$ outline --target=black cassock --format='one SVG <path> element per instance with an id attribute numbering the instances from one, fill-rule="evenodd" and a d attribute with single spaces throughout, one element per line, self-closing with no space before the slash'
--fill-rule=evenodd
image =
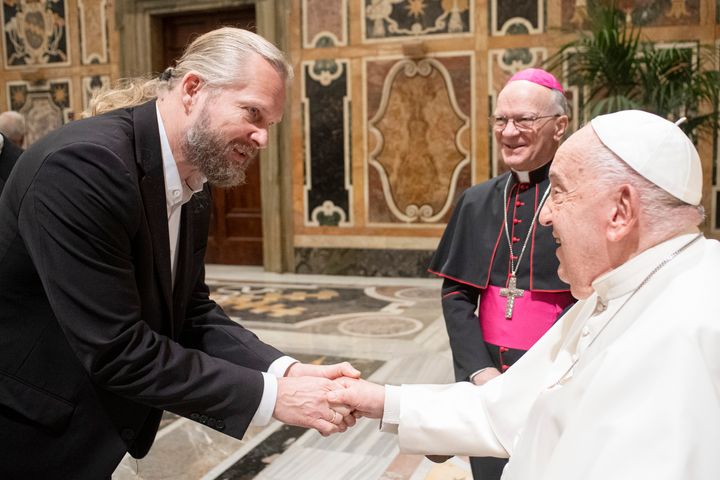
<path id="1" fill-rule="evenodd" d="M 549 184 L 548 176 L 549 164 L 529 173 L 529 182 L 520 182 L 514 173 L 508 172 L 466 190 L 460 197 L 428 270 L 444 279 L 442 290 L 442 307 L 451 345 L 456 381 L 469 381 L 471 375 L 481 369 L 493 366 L 503 372 L 525 353 L 526 349 L 512 348 L 512 341 L 490 343 L 485 340 L 481 323 L 483 319 L 478 317 L 478 303 L 484 292 L 497 294 L 497 287 L 507 287 L 510 273 L 510 250 L 505 232 L 505 222 L 508 226 L 516 265 L 540 202 Z M 516 273 L 518 288 L 540 294 L 553 301 L 560 311 L 573 302 L 568 286 L 557 277 L 558 261 L 555 253 L 556 247 L 551 228 L 540 225 L 537 219 Z M 495 459 L 471 459 L 474 476 L 483 480 L 498 478 L 506 461 Z M 513 320 L 504 319 L 504 311 L 494 315 L 494 322 L 510 322 L 502 327 L 513 329 Z M 504 213 L 503 198 L 507 203 L 508 219 L 503 223 Z M 554 315 L 547 320 L 551 325 L 559 315 Z M 503 196 L 510 175 L 507 197 Z"/>

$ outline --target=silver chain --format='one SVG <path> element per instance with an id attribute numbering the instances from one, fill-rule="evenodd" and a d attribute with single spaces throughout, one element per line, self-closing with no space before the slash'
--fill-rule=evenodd
<path id="1" fill-rule="evenodd" d="M 652 270 L 626 299 L 615 312 L 605 323 L 594 337 L 589 343 L 585 349 L 586 351 L 590 348 L 623 308 L 635 295 L 640 289 L 646 285 L 655 274 L 678 255 L 702 237 L 703 233 L 699 233 L 695 237 L 678 249 L 673 252 Z M 574 368 L 581 358 L 578 357 L 563 374 L 552 386 L 555 386 L 560 384 Z"/>
<path id="2" fill-rule="evenodd" d="M 511 272 L 511 276 L 515 276 L 529 240 L 532 234 L 534 226 L 545 201 L 549 193 L 550 189 L 549 184 L 539 203 L 534 215 L 517 261 L 517 265 L 515 265 L 513 258 L 513 247 L 509 231 L 508 218 L 508 204 L 509 200 L 508 193 L 508 189 L 512 176 L 512 172 L 508 177 L 504 189 L 503 205 L 504 207 L 504 221 L 505 233 L 509 248 L 509 252 Z"/>

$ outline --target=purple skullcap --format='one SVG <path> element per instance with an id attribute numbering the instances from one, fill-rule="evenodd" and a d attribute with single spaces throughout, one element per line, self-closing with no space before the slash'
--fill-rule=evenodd
<path id="1" fill-rule="evenodd" d="M 556 90 L 564 94 L 564 90 L 562 86 L 552 74 L 544 70 L 537 68 L 528 68 L 515 73 L 508 81 L 508 83 L 518 80 L 526 80 L 553 90 Z"/>

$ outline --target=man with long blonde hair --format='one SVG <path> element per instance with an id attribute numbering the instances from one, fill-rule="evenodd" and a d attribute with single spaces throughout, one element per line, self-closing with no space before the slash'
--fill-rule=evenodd
<path id="1" fill-rule="evenodd" d="M 264 425 L 273 417 L 283 422 L 314 428 L 325 435 L 344 430 L 355 422 L 348 409 L 329 406 L 325 392 L 336 388 L 335 377 L 360 375 L 347 362 L 327 367 L 297 363 L 231 320 L 210 297 L 203 275 L 210 214 L 208 183 L 226 187 L 242 183 L 246 166 L 268 142 L 268 128 L 282 118 L 286 85 L 293 72 L 280 51 L 257 34 L 234 28 L 221 28 L 197 38 L 173 68 L 166 69 L 158 79 L 127 82 L 122 88 L 103 93 L 93 103 L 95 116 L 66 125 L 30 146 L 12 174 L 0 202 L 0 478 L 108 478 L 127 451 L 137 458 L 144 456 L 152 444 L 164 409 L 241 439 L 249 425 Z"/>

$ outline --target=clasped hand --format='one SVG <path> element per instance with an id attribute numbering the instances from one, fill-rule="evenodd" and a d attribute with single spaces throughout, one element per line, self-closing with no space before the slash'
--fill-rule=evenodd
<path id="1" fill-rule="evenodd" d="M 331 365 L 315 365 L 296 363 L 290 366 L 284 377 L 278 379 L 278 392 L 273 417 L 284 423 L 294 425 L 313 428 L 324 436 L 339 432 L 343 432 L 356 423 L 356 417 L 352 414 L 353 409 L 341 402 L 330 402 L 327 396 L 329 392 L 344 388 L 341 379 L 354 380 L 360 378 L 360 372 L 354 368 L 347 362 Z"/>

